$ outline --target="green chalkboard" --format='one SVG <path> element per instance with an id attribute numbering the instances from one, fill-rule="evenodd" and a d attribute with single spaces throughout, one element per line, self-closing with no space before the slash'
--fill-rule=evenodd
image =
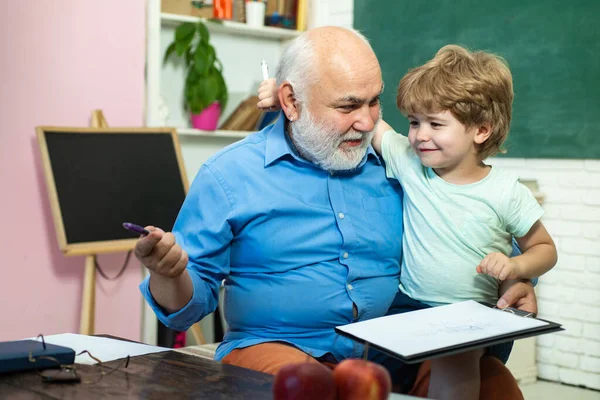
<path id="1" fill-rule="evenodd" d="M 405 133 L 409 124 L 396 108 L 395 99 L 397 85 L 400 79 L 409 69 L 422 64 L 434 56 L 438 49 L 447 44 L 459 44 L 474 50 L 488 50 L 503 56 L 509 63 L 513 76 L 515 95 L 513 106 L 513 119 L 509 138 L 505 145 L 508 157 L 590 159 L 600 159 L 600 0 L 354 0 L 354 26 L 369 38 L 381 63 L 386 89 L 383 96 L 384 118 L 399 131 Z"/>

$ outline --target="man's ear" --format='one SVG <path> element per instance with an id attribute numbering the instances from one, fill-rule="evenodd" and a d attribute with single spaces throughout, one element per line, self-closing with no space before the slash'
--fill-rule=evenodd
<path id="1" fill-rule="evenodd" d="M 480 145 L 484 143 L 490 136 L 492 132 L 492 126 L 487 123 L 476 128 L 476 131 L 474 137 L 474 141 L 475 143 Z"/>
<path id="2" fill-rule="evenodd" d="M 291 121 L 297 120 L 299 115 L 299 111 L 296 100 L 294 90 L 290 82 L 286 81 L 279 86 L 278 93 L 280 103 L 283 111 L 288 119 Z"/>

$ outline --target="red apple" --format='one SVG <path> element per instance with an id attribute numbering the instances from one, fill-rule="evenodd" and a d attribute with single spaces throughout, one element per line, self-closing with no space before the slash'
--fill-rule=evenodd
<path id="1" fill-rule="evenodd" d="M 389 372 L 382 366 L 373 362 L 361 359 L 346 359 L 337 365 L 334 370 L 333 374 L 336 385 L 339 400 L 380 400 L 387 399 L 391 390 L 391 378 Z"/>
<path id="2" fill-rule="evenodd" d="M 311 400 L 315 399 L 336 400 L 336 388 L 332 372 L 329 368 L 317 363 L 299 363 L 297 364 L 290 364 L 281 368 L 276 375 L 273 386 L 273 394 L 275 400 Z"/>

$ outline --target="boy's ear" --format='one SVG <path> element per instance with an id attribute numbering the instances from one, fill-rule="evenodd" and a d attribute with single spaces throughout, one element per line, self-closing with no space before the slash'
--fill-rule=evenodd
<path id="1" fill-rule="evenodd" d="M 278 95 L 281 107 L 286 116 L 288 120 L 293 121 L 298 119 L 299 112 L 293 88 L 290 82 L 286 81 L 280 85 L 278 91 Z"/>
<path id="2" fill-rule="evenodd" d="M 492 132 L 492 128 L 490 124 L 485 124 L 478 127 L 475 133 L 474 140 L 475 144 L 483 144 L 490 136 Z"/>

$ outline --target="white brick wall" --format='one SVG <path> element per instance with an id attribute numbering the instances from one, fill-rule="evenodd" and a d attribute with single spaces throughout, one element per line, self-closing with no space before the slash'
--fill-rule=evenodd
<path id="1" fill-rule="evenodd" d="M 540 190 L 545 196 L 543 222 L 557 244 L 559 255 L 558 265 L 540 280 L 537 290 L 539 301 L 540 316 L 562 323 L 567 331 L 537 337 L 538 374 L 541 378 L 600 390 L 600 160 L 556 160 L 501 158 L 492 158 L 489 163 L 514 171 L 523 179 L 537 180 Z M 314 16 L 312 26 L 332 25 L 353 27 L 353 0 L 311 0 Z"/>
<path id="2" fill-rule="evenodd" d="M 537 289 L 540 316 L 563 324 L 566 331 L 555 334 L 541 336 L 537 340 L 538 374 L 540 378 L 588 387 L 600 391 L 600 189 L 600 160 L 555 160 L 492 158 L 489 163 L 517 173 L 522 179 L 537 180 L 540 192 L 545 196 L 544 204 L 545 214 L 542 221 L 557 244 L 559 255 L 558 265 L 541 279 Z"/>

